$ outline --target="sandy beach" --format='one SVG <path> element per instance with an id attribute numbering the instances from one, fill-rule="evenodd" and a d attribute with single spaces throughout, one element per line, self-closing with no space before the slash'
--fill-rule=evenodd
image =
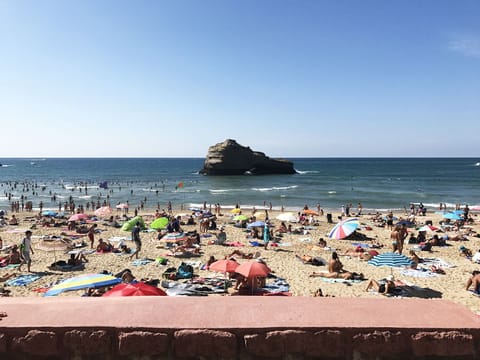
<path id="1" fill-rule="evenodd" d="M 431 274 L 427 277 L 412 276 L 415 272 L 405 272 L 406 269 L 374 266 L 356 256 L 343 255 L 346 251 L 355 249 L 354 243 L 370 244 L 377 243 L 384 246 L 376 249 L 379 253 L 390 252 L 392 248 L 390 237 L 391 231 L 373 221 L 373 215 L 365 214 L 358 217 L 361 226 L 357 231 L 373 240 L 337 240 L 328 238 L 328 234 L 338 220 L 339 213 L 332 212 L 333 224 L 328 223 L 325 216 L 316 216 L 319 225 L 310 226 L 299 234 L 285 233 L 279 240 L 278 246 L 270 246 L 267 251 L 261 246 L 251 246 L 245 230 L 232 225 L 232 213 L 227 209 L 217 220 L 217 226 L 224 226 L 228 242 L 237 242 L 244 246 L 234 246 L 208 245 L 218 231 L 209 231 L 207 237 L 201 236 L 200 257 L 187 258 L 170 256 L 164 242 L 158 241 L 156 232 L 141 232 L 143 247 L 139 257 L 155 259 L 160 256 L 168 259 L 168 265 L 160 265 L 154 262 L 143 265 L 135 266 L 129 256 L 108 253 L 104 254 L 93 253 L 85 255 L 88 260 L 83 271 L 67 272 L 55 271 L 48 268 L 55 260 L 67 260 L 69 255 L 62 250 L 46 251 L 41 245 L 42 239 L 48 236 L 66 237 L 61 233 L 68 233 L 67 229 L 62 227 L 44 227 L 37 225 L 32 229 L 33 235 L 32 242 L 33 250 L 31 272 L 41 275 L 39 279 L 25 286 L 5 286 L 10 292 L 10 296 L 44 296 L 38 290 L 61 280 L 84 273 L 98 273 L 105 270 L 115 274 L 128 267 L 137 278 L 162 279 L 162 274 L 168 267 L 177 266 L 184 261 L 189 261 L 205 264 L 211 255 L 220 260 L 235 250 L 240 250 L 247 253 L 257 253 L 268 265 L 275 275 L 286 280 L 293 296 L 312 296 L 320 287 L 325 295 L 339 297 L 375 297 L 382 296 L 375 292 L 365 291 L 367 281 L 339 283 L 317 277 L 310 277 L 310 274 L 327 270 L 327 266 L 315 266 L 302 263 L 296 256 L 308 255 L 329 260 L 334 249 L 339 255 L 346 270 L 363 274 L 366 279 L 380 279 L 390 275 L 408 285 L 432 289 L 436 297 L 452 301 L 464 305 L 476 313 L 480 313 L 480 299 L 465 289 L 466 282 L 473 270 L 480 269 L 479 265 L 462 256 L 458 248 L 463 245 L 474 253 L 480 248 L 480 240 L 476 235 L 480 230 L 476 214 L 473 215 L 474 222 L 460 231 L 468 234 L 465 241 L 447 241 L 447 246 L 434 246 L 431 252 L 419 251 L 414 244 L 405 244 L 404 254 L 408 255 L 409 249 L 416 249 L 417 255 L 422 258 L 435 258 L 441 262 L 444 274 Z M 4 247 L 13 244 L 20 244 L 26 230 L 33 227 L 35 213 L 17 213 L 19 224 L 15 226 L 10 225 L 0 228 L 0 233 Z M 98 220 L 98 232 L 95 236 L 95 246 L 100 238 L 105 240 L 121 237 L 130 237 L 130 232 L 104 225 Z M 434 226 L 438 226 L 443 216 L 429 211 L 425 216 L 416 216 L 416 228 L 409 228 L 407 232 L 417 235 L 417 228 L 431 221 Z M 194 273 L 202 277 L 223 276 L 222 274 L 196 268 Z M 154 219 L 154 210 L 145 210 L 139 213 L 149 225 Z M 269 218 L 277 230 L 281 222 L 275 219 L 281 212 L 269 211 Z M 181 225 L 184 231 L 200 230 L 197 220 L 197 225 Z M 18 274 L 17 270 L 9 268 L 0 268 L 0 277 L 12 272 Z M 81 296 L 85 291 L 64 292 L 60 296 Z M 327 240 L 327 248 L 322 248 L 317 245 L 320 238 Z M 438 232 L 439 237 L 447 234 L 451 238 L 459 234 L 452 232 Z M 407 217 L 405 213 L 395 214 L 398 219 Z M 244 208 L 244 214 L 251 215 L 252 211 Z M 84 236 L 78 240 L 88 242 L 88 238 Z M 25 274 L 27 268 L 24 264 L 21 274 Z M 133 247 L 133 243 L 127 240 L 126 245 Z M 292 228 L 300 227 L 300 224 L 293 223 Z M 236 257 L 240 263 L 247 261 Z M 427 238 L 435 234 L 429 233 Z M 256 213 L 264 214 L 263 210 Z M 2 256 L 9 254 L 5 251 Z"/>

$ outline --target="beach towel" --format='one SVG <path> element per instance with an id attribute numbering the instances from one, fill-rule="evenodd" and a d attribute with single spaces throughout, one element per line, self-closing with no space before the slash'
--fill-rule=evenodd
<path id="1" fill-rule="evenodd" d="M 245 246 L 244 244 L 237 241 L 235 242 L 224 242 L 223 245 L 228 246 L 237 247 L 241 247 Z"/>
<path id="2" fill-rule="evenodd" d="M 20 275 L 16 277 L 10 279 L 5 282 L 7 285 L 12 286 L 25 286 L 39 279 L 40 277 L 39 275 L 33 274 L 27 274 L 23 275 Z"/>
<path id="3" fill-rule="evenodd" d="M 312 241 L 311 238 L 302 238 L 298 240 L 301 242 L 306 243 L 310 243 Z"/>
<path id="4" fill-rule="evenodd" d="M 422 267 L 424 266 L 429 267 L 434 266 L 444 268 L 452 268 L 456 267 L 456 266 L 445 261 L 440 258 L 423 258 L 423 260 L 421 263 Z"/>
<path id="5" fill-rule="evenodd" d="M 150 263 L 155 261 L 152 259 L 145 258 L 143 259 L 136 259 L 132 261 L 132 265 L 136 266 L 140 266 L 149 264 Z"/>
<path id="6" fill-rule="evenodd" d="M 405 269 L 400 271 L 400 274 L 406 276 L 421 278 L 427 278 L 438 277 L 439 275 L 430 271 L 431 270 L 425 269 L 420 269 L 422 268 L 418 269 Z"/>
<path id="7" fill-rule="evenodd" d="M 363 281 L 364 280 L 341 279 L 343 278 L 328 278 L 320 277 L 321 280 L 325 282 L 332 283 L 339 283 L 350 284 L 359 283 Z"/>

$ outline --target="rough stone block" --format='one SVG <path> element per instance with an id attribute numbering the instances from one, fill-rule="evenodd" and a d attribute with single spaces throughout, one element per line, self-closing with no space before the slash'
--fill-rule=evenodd
<path id="1" fill-rule="evenodd" d="M 408 353 L 409 351 L 409 345 L 408 338 L 402 335 L 399 331 L 395 332 L 387 331 L 372 331 L 374 332 L 362 333 L 354 335 L 352 343 L 353 347 L 353 350 L 369 356 L 374 356 L 380 354 L 387 356 L 391 356 Z"/>
<path id="2" fill-rule="evenodd" d="M 339 358 L 343 358 L 345 354 L 346 349 L 344 340 L 341 332 L 337 330 L 324 330 L 313 333 L 306 345 L 306 350 L 305 355 L 309 357 L 322 358 L 322 357 Z"/>
<path id="3" fill-rule="evenodd" d="M 272 331 L 265 334 L 258 334 L 246 335 L 244 339 L 246 350 L 253 355 L 267 357 L 277 357 L 289 354 L 303 354 L 305 351 L 306 343 L 309 339 L 310 333 L 305 331 L 291 330 L 286 330 L 282 331 Z"/>
<path id="4" fill-rule="evenodd" d="M 80 355 L 94 355 L 110 353 L 111 349 L 111 340 L 109 335 L 105 330 L 91 331 L 72 330 L 65 333 L 64 338 L 64 346 L 69 352 Z"/>
<path id="5" fill-rule="evenodd" d="M 412 348 L 415 356 L 470 356 L 475 354 L 474 340 L 472 335 L 458 331 L 447 331 L 443 332 L 422 332 L 412 335 Z"/>
<path id="6" fill-rule="evenodd" d="M 157 355 L 166 354 L 168 351 L 169 342 L 168 335 L 164 333 L 156 333 L 144 331 L 133 331 L 131 332 L 123 332 L 119 334 L 118 349 L 118 353 L 123 356 L 128 355 Z"/>
<path id="7" fill-rule="evenodd" d="M 5 353 L 7 350 L 7 339 L 5 334 L 4 333 L 0 333 L 0 353 Z"/>
<path id="8" fill-rule="evenodd" d="M 57 335 L 53 332 L 42 331 L 36 330 L 30 330 L 25 336 L 21 337 L 14 337 L 12 340 L 12 348 L 14 352 L 18 351 L 25 354 L 37 356 L 52 356 L 57 355 L 58 351 L 57 344 Z"/>
<path id="9" fill-rule="evenodd" d="M 198 330 L 180 330 L 175 332 L 174 336 L 175 340 L 174 345 L 176 356 L 181 358 L 190 357 L 209 357 L 234 358 L 237 350 L 236 336 L 229 332 L 204 329 L 200 329 Z"/>

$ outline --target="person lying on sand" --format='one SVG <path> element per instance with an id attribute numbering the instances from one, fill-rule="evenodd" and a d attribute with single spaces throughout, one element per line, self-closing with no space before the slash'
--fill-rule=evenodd
<path id="1" fill-rule="evenodd" d="M 343 269 L 343 265 L 340 261 L 337 253 L 333 251 L 332 257 L 328 265 L 328 273 L 318 272 L 313 272 L 309 277 L 315 277 L 320 276 L 318 277 L 333 278 L 339 278 L 347 280 L 354 278 L 354 273 L 347 271 Z M 360 278 L 363 278 L 363 274 L 358 274 Z"/>
<path id="2" fill-rule="evenodd" d="M 391 276 L 388 276 L 384 279 L 378 281 L 374 279 L 370 279 L 367 285 L 366 289 L 367 293 L 370 289 L 373 289 L 380 294 L 387 295 L 387 294 L 391 294 L 395 291 L 396 287 L 393 276 L 389 275 Z"/>
<path id="3" fill-rule="evenodd" d="M 305 253 L 303 256 L 295 255 L 297 259 L 298 259 L 304 263 L 305 264 L 316 265 L 314 266 L 326 265 L 326 263 L 323 259 L 319 257 L 314 257 L 309 255 L 305 255 Z"/>

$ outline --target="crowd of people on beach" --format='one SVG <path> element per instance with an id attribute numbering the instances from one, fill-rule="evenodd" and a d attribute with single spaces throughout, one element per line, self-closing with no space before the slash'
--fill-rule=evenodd
<path id="1" fill-rule="evenodd" d="M 310 235 L 323 224 L 329 223 L 332 218 L 318 204 L 315 211 L 306 205 L 287 220 L 274 218 L 270 203 L 260 209 L 243 209 L 238 205 L 232 209 L 226 209 L 218 204 L 205 206 L 180 215 L 174 215 L 173 204 L 167 203 L 166 210 L 158 207 L 149 217 L 151 223 L 159 219 L 166 219 L 164 226 L 154 229 L 146 226 L 143 217 L 144 203 L 137 206 L 131 215 L 127 210 L 129 205 L 120 210 L 112 209 L 111 214 L 103 217 L 89 215 L 72 221 L 72 215 L 90 213 L 102 207 L 109 207 L 108 200 L 88 203 L 84 206 L 76 204 L 72 200 L 58 209 L 58 215 L 40 213 L 24 215 L 19 220 L 17 204 L 11 207 L 9 216 L 4 209 L 0 219 L 0 227 L 7 229 L 18 227 L 28 221 L 29 229 L 24 232 L 18 242 L 5 247 L 0 237 L 0 267 L 17 268 L 17 273 L 7 272 L 0 277 L 2 283 L 24 272 L 31 272 L 35 254 L 32 237 L 34 231 L 57 229 L 68 239 L 67 251 L 78 250 L 66 259 L 54 263 L 56 269 L 64 265 L 78 267 L 91 265 L 91 257 L 85 250 L 89 248 L 95 254 L 125 254 L 131 262 L 145 260 L 154 255 L 145 251 L 144 237 L 148 238 L 149 245 L 152 238 L 149 232 L 154 232 L 154 246 L 166 250 L 166 258 L 196 258 L 207 254 L 207 259 L 201 268 L 208 270 L 218 260 L 229 260 L 238 262 L 253 261 L 267 265 L 263 255 L 279 256 L 285 238 L 292 239 Z M 467 205 L 458 210 L 459 220 L 441 219 L 438 224 L 424 223 L 417 218 L 428 215 L 426 207 L 412 205 L 403 218 L 397 219 L 393 212 L 365 214 L 362 203 L 358 203 L 356 210 L 352 211 L 352 204 L 343 205 L 337 223 L 355 216 L 364 221 L 362 227 L 366 232 L 377 226 L 389 234 L 384 241 L 364 235 L 358 229 L 345 238 L 368 243 L 368 247 L 356 246 L 340 252 L 328 245 L 323 236 L 313 243 L 309 240 L 310 245 L 329 255 L 329 260 L 324 260 L 322 256 L 292 254 L 306 266 L 326 266 L 326 271 L 311 271 L 308 277 L 347 282 L 345 283 L 367 281 L 365 289 L 389 296 L 395 295 L 400 285 L 398 279 L 388 276 L 382 279 L 375 279 L 360 271 L 345 268 L 341 257 L 368 261 L 386 251 L 406 256 L 410 261 L 409 269 L 414 270 L 423 267 L 424 259 L 416 253 L 424 252 L 429 255 L 435 249 L 454 243 L 461 243 L 459 254 L 473 263 L 480 263 L 480 250 L 475 254 L 462 243 L 476 233 L 469 225 L 476 224 L 475 219 Z M 268 278 L 275 277 L 274 269 L 266 275 L 248 277 L 235 272 L 228 272 L 228 279 L 234 283 L 231 290 L 248 296 L 265 290 Z M 122 231 L 123 226 L 130 222 L 129 235 L 130 246 L 123 240 L 117 245 L 102 236 L 102 231 Z M 257 251 L 232 250 L 219 259 L 207 252 L 214 250 L 209 245 L 226 247 L 237 246 L 256 246 Z M 480 295 L 480 271 L 474 270 L 466 281 L 466 289 L 472 289 L 473 293 Z M 244 235 L 244 242 L 231 241 L 226 227 L 236 229 Z M 121 274 L 122 281 L 130 283 L 136 278 L 129 270 Z M 433 264 L 429 269 L 436 274 L 445 274 L 445 269 Z M 314 296 L 326 296 L 321 289 L 316 289 Z M 92 297 L 102 292 L 90 290 Z M 186 279 L 190 280 L 195 277 L 192 271 Z"/>

